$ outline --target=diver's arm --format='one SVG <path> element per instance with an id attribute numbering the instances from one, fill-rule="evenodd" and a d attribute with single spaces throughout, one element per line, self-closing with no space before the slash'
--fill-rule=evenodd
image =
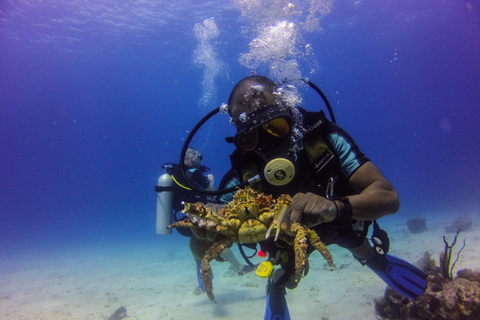
<path id="1" fill-rule="evenodd" d="M 358 194 L 347 197 L 352 207 L 352 218 L 360 220 L 374 220 L 386 215 L 397 212 L 399 208 L 399 198 L 393 187 L 372 162 L 366 162 L 353 173 L 349 180 L 350 184 Z M 336 200 L 339 218 L 345 214 L 344 202 Z"/>
<path id="2" fill-rule="evenodd" d="M 383 176 L 377 167 L 370 162 L 366 162 L 357 169 L 352 175 L 349 180 L 350 184 L 358 194 L 347 197 L 352 208 L 351 217 L 345 208 L 345 202 L 338 200 L 332 201 L 314 193 L 298 193 L 292 198 L 292 202 L 287 211 L 287 215 L 288 219 L 295 222 L 300 221 L 310 227 L 326 222 L 330 222 L 338 218 L 342 219 L 345 217 L 361 220 L 374 220 L 388 214 L 396 212 L 399 207 L 399 201 L 398 196 L 392 186 Z"/>

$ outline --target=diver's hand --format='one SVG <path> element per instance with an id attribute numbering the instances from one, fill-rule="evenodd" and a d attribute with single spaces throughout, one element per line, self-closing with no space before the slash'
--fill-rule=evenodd
<path id="1" fill-rule="evenodd" d="M 214 180 L 215 182 L 213 174 L 208 174 L 207 176 L 207 180 L 208 180 L 210 184 L 214 185 Z"/>
<path id="2" fill-rule="evenodd" d="M 209 184 L 206 189 L 207 191 L 211 191 L 215 190 L 214 183 L 215 182 L 214 177 L 212 174 L 208 174 L 207 179 L 209 183 Z"/>
<path id="3" fill-rule="evenodd" d="M 338 215 L 337 208 L 334 202 L 325 198 L 312 193 L 298 193 L 292 198 L 292 202 L 289 207 L 287 213 L 290 221 L 300 222 L 310 228 L 324 222 L 329 222 L 334 220 Z"/>

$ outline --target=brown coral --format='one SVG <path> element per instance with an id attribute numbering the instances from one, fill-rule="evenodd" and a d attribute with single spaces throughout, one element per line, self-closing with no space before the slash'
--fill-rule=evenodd
<path id="1" fill-rule="evenodd" d="M 404 297 L 390 288 L 386 289 L 384 297 L 375 300 L 375 307 L 380 316 L 386 319 L 408 319 L 457 320 L 461 319 L 472 320 L 480 319 L 480 272 L 466 269 L 458 271 L 457 276 L 454 280 L 450 280 L 444 277 L 440 268 L 436 266 L 434 260 L 430 260 L 431 264 L 429 268 L 428 286 L 425 293 L 421 296 L 414 300 L 410 300 Z"/>
<path id="2" fill-rule="evenodd" d="M 424 256 L 418 263 L 421 268 L 429 274 L 427 281 L 427 288 L 424 294 L 413 300 L 404 297 L 390 288 L 387 288 L 383 298 L 375 299 L 375 307 L 380 316 L 386 319 L 404 319 L 415 320 L 419 319 L 446 320 L 476 320 L 480 319 L 480 272 L 467 269 L 460 270 L 454 280 L 453 275 L 453 269 L 460 256 L 460 254 L 465 247 L 465 239 L 462 248 L 457 252 L 456 259 L 452 262 L 452 255 L 460 230 L 459 228 L 451 245 L 447 242 L 445 236 L 443 239 L 445 246 L 445 250 L 440 256 L 440 267 L 436 266 L 435 261 L 430 258 L 430 254 L 427 251 Z"/>

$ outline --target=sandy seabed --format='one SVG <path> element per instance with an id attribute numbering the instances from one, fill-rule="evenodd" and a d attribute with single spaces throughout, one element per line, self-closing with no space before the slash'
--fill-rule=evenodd
<path id="1" fill-rule="evenodd" d="M 99 245 L 47 251 L 17 252 L 2 253 L 0 268 L 0 319 L 107 319 L 118 307 L 125 306 L 130 319 L 148 320 L 153 319 L 263 319 L 266 299 L 265 292 L 266 281 L 251 273 L 241 276 L 228 276 L 229 263 L 211 262 L 214 275 L 213 285 L 217 304 L 211 303 L 204 294 L 194 296 L 193 292 L 197 283 L 195 264 L 188 248 L 188 239 L 177 237 L 178 241 L 172 246 L 171 236 L 159 236 L 155 243 L 129 243 L 113 246 Z M 295 290 L 287 290 L 287 299 L 292 319 L 352 319 L 379 319 L 375 312 L 373 299 L 383 295 L 386 285 L 369 269 L 360 265 L 346 250 L 336 246 L 329 246 L 336 266 L 333 272 L 328 271 L 326 263 L 317 251 L 310 256 L 310 271 Z M 420 234 L 410 234 L 404 221 L 399 222 L 398 218 L 387 217 L 381 220 L 381 225 L 389 234 L 391 242 L 391 254 L 414 263 L 428 250 L 436 260 L 444 249 L 443 236 L 447 234 L 447 240 L 452 241 L 454 234 L 445 232 L 444 227 L 453 221 L 455 217 L 447 217 L 433 221 L 427 221 L 428 231 Z M 460 233 L 457 252 L 466 238 L 466 246 L 455 269 L 459 270 L 463 268 L 480 269 L 480 243 L 477 234 L 479 223 L 475 221 L 471 230 Z M 255 262 L 263 261 L 256 257 Z M 234 246 L 235 254 L 240 257 Z"/>

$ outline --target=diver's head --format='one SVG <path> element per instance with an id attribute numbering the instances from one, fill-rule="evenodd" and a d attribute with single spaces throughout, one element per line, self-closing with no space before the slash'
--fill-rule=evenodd
<path id="1" fill-rule="evenodd" d="M 275 82 L 268 78 L 256 75 L 244 78 L 234 87 L 228 101 L 228 110 L 231 117 L 231 122 L 235 125 L 237 132 L 233 140 L 237 147 L 245 151 L 253 151 L 263 154 L 269 154 L 280 151 L 283 153 L 295 153 L 302 149 L 301 140 L 302 136 L 300 128 L 302 122 L 300 113 L 295 106 L 290 105 L 283 97 L 282 90 Z"/>
<path id="2" fill-rule="evenodd" d="M 243 79 L 233 88 L 228 101 L 228 110 L 234 125 L 237 126 L 246 122 L 246 116 L 266 107 L 274 107 L 277 103 L 277 99 L 274 94 L 277 89 L 277 84 L 270 79 L 262 76 L 250 76 Z"/>
<path id="3" fill-rule="evenodd" d="M 201 167 L 201 163 L 203 159 L 203 155 L 197 150 L 193 148 L 189 147 L 186 152 L 185 155 L 184 164 L 187 166 L 194 168 L 199 168 Z"/>

